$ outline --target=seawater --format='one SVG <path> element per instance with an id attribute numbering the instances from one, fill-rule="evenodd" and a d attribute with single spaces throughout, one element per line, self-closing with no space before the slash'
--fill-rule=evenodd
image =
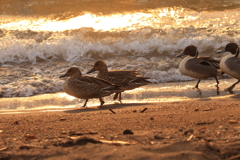
<path id="1" fill-rule="evenodd" d="M 231 79 L 221 79 L 220 90 L 218 94 L 215 85 L 215 80 L 204 80 L 199 84 L 200 90 L 192 89 L 195 85 L 197 81 L 173 82 L 161 83 L 157 84 L 153 84 L 145 86 L 133 90 L 122 92 L 123 101 L 122 99 L 123 105 L 116 101 L 113 101 L 113 95 L 104 98 L 105 103 L 101 109 L 101 110 L 105 110 L 109 108 L 122 108 L 133 105 L 135 106 L 139 106 L 139 109 L 143 109 L 146 104 L 153 104 L 160 101 L 159 108 L 164 107 L 164 102 L 187 101 L 187 100 L 204 101 L 208 101 L 212 99 L 229 97 L 234 99 L 238 97 L 236 94 L 240 94 L 240 90 L 236 88 L 234 91 L 235 94 L 230 94 L 224 91 L 225 88 L 229 86 L 237 80 Z M 79 109 L 83 106 L 85 100 L 78 99 L 68 95 L 63 92 L 59 92 L 55 93 L 48 93 L 27 97 L 23 97 L 1 98 L 0 101 L 1 102 L 0 107 L 1 107 L 0 114 L 12 113 L 19 113 L 40 111 L 44 112 L 59 111 L 63 111 Z M 100 108 L 95 108 L 101 104 L 98 99 L 92 99 L 88 101 L 87 107 L 93 108 L 91 111 L 96 111 Z"/>
<path id="2" fill-rule="evenodd" d="M 84 74 L 91 69 L 95 61 L 99 60 L 103 60 L 107 63 L 109 70 L 113 69 L 128 70 L 140 70 L 143 76 L 151 77 L 152 82 L 157 83 L 187 81 L 194 79 L 181 75 L 178 70 L 178 65 L 182 58 L 175 58 L 176 55 L 182 52 L 187 45 L 196 45 L 201 55 L 213 56 L 215 58 L 220 58 L 224 55 L 215 54 L 217 50 L 223 48 L 228 42 L 235 42 L 239 44 L 240 18 L 239 14 L 240 8 L 240 2 L 237 0 L 203 0 L 198 2 L 191 0 L 173 0 L 166 2 L 146 0 L 137 0 L 133 1 L 125 0 L 86 1 L 80 0 L 27 0 L 17 1 L 5 0 L 0 2 L 0 83 L 0 97 L 27 97 L 40 94 L 55 93 L 63 91 L 62 87 L 64 80 L 57 78 L 61 75 L 70 67 L 75 66 L 79 67 Z"/>

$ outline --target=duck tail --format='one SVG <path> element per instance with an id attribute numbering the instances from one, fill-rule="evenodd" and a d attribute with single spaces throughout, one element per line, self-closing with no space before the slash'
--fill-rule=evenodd
<path id="1" fill-rule="evenodd" d="M 115 85 L 109 86 L 108 86 L 101 89 L 113 92 L 121 92 L 125 91 L 119 88 L 121 87 Z"/>
<path id="2" fill-rule="evenodd" d="M 131 83 L 137 83 L 148 84 L 153 83 L 148 80 L 148 79 L 152 79 L 149 77 L 137 77 L 127 82 L 130 84 Z"/>

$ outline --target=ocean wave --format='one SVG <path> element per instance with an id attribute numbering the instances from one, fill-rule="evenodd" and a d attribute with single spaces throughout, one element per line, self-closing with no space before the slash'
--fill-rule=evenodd
<path id="1" fill-rule="evenodd" d="M 55 59 L 62 59 L 69 62 L 74 61 L 78 61 L 81 59 L 99 58 L 104 59 L 120 56 L 136 56 L 151 57 L 158 56 L 162 58 L 171 58 L 182 50 L 188 45 L 197 45 L 200 51 L 206 54 L 210 54 L 231 41 L 240 42 L 240 37 L 223 34 L 221 37 L 217 32 L 210 35 L 202 35 L 208 33 L 208 29 L 198 31 L 196 28 L 191 27 L 189 28 L 179 29 L 159 30 L 148 28 L 142 29 L 137 32 L 136 31 L 114 33 L 92 32 L 75 32 L 75 35 L 70 36 L 63 33 L 56 33 L 52 32 L 32 34 L 21 31 L 16 31 L 0 38 L 0 63 L 11 62 L 19 63 L 26 62 L 36 63 L 39 60 L 45 60 L 47 61 Z"/>
<path id="2" fill-rule="evenodd" d="M 0 78 L 1 89 L 0 96 L 5 97 L 31 96 L 38 94 L 59 92 L 62 91 L 63 80 L 57 78 L 70 67 L 74 66 L 79 67 L 84 74 L 90 69 L 96 60 L 103 60 L 107 63 L 109 70 L 113 69 L 130 70 L 140 70 L 143 76 L 151 77 L 151 81 L 157 83 L 176 81 L 185 81 L 192 80 L 192 78 L 181 75 L 178 70 L 178 65 L 182 58 L 174 58 L 177 54 L 181 53 L 184 48 L 189 45 L 196 45 L 201 55 L 213 56 L 219 58 L 224 55 L 217 55 L 216 51 L 230 42 L 240 43 L 239 28 L 238 28 L 240 21 L 238 8 L 226 11 L 205 11 L 199 12 L 179 7 L 149 9 L 145 5 L 145 11 L 134 11 L 130 12 L 112 13 L 107 15 L 98 13 L 82 12 L 76 15 L 63 18 L 60 16 L 27 16 L 1 15 L 0 28 L 0 61 L 1 65 L 0 72 L 1 80 Z M 54 1 L 49 1 L 49 3 L 43 5 L 52 5 Z M 41 5 L 39 2 L 29 6 Z M 76 3 L 72 1 L 68 3 Z"/>

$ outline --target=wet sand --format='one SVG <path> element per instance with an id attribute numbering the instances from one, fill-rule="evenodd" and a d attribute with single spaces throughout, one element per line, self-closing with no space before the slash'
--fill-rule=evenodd
<path id="1" fill-rule="evenodd" d="M 182 160 L 193 159 L 201 160 L 210 159 L 218 160 L 216 159 L 240 159 L 240 128 L 239 124 L 240 116 L 240 94 L 233 94 L 220 97 L 210 98 L 202 98 L 189 100 L 168 102 L 150 102 L 134 103 L 128 102 L 124 104 L 106 104 L 100 109 L 96 107 L 86 108 L 79 108 L 65 109 L 61 111 L 56 111 L 44 110 L 40 111 L 32 110 L 27 113 L 11 114 L 1 114 L 0 119 L 0 159 L 14 160 L 21 159 L 32 159 L 36 160 L 45 159 L 109 159 L 174 159 Z"/>

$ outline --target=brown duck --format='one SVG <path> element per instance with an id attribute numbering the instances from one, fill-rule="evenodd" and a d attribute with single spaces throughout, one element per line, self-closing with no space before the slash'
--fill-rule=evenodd
<path id="1" fill-rule="evenodd" d="M 131 90 L 139 87 L 145 85 L 152 83 L 146 79 L 151 79 L 148 77 L 138 77 L 141 75 L 138 71 L 134 70 L 116 70 L 108 71 L 108 69 L 106 63 L 103 61 L 96 61 L 93 67 L 87 74 L 91 73 L 95 71 L 99 71 L 97 75 L 97 78 L 100 78 L 110 82 L 118 86 L 119 86 L 120 89 L 125 90 Z M 116 92 L 113 99 L 115 100 L 117 99 L 122 103 L 121 101 L 122 100 L 121 93 L 121 92 Z"/>
<path id="2" fill-rule="evenodd" d="M 99 98 L 100 102 L 100 108 L 104 103 L 102 97 L 108 96 L 116 92 L 121 92 L 122 90 L 120 89 L 115 85 L 109 82 L 102 79 L 97 78 L 88 76 L 82 76 L 81 71 L 76 67 L 72 67 L 63 75 L 58 78 L 67 77 L 71 77 L 67 79 L 64 84 L 64 91 L 68 94 L 77 98 L 83 99 L 87 99 L 86 100 L 83 106 L 84 107 L 85 107 L 88 101 L 88 99 L 97 98 Z"/>

